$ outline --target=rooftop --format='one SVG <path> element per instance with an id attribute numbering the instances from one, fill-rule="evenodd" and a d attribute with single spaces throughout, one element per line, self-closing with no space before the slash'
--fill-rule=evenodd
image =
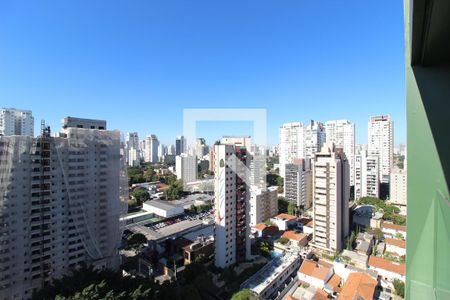
<path id="1" fill-rule="evenodd" d="M 389 238 L 385 238 L 385 242 L 387 245 L 391 245 L 396 246 L 400 248 L 406 249 L 406 241 L 402 240 Z"/>
<path id="2" fill-rule="evenodd" d="M 368 256 L 365 254 L 357 253 L 357 252 L 345 249 L 344 249 L 341 256 L 350 258 L 353 262 L 356 262 L 362 265 L 363 264 L 365 265 L 367 262 Z"/>
<path id="3" fill-rule="evenodd" d="M 263 223 L 259 223 L 257 224 L 253 226 L 251 226 L 257 230 L 261 231 L 265 229 L 267 226 L 267 225 Z"/>
<path id="4" fill-rule="evenodd" d="M 304 225 L 308 224 L 313 221 L 312 220 L 311 218 L 305 218 L 303 217 L 299 219 L 299 222 Z"/>
<path id="5" fill-rule="evenodd" d="M 365 299 L 369 300 L 373 299 L 374 292 L 378 282 L 368 275 L 364 273 L 360 272 L 350 273 L 339 295 L 338 300 L 357 299 Z"/>
<path id="6" fill-rule="evenodd" d="M 374 256 L 370 256 L 368 264 L 372 267 L 385 270 L 388 271 L 399 274 L 404 276 L 406 273 L 406 268 L 405 264 L 392 262 L 386 259 L 379 257 Z"/>
<path id="7" fill-rule="evenodd" d="M 146 201 L 145 204 L 161 209 L 165 210 L 169 210 L 180 206 L 175 203 L 171 203 L 170 201 L 160 200 L 148 200 L 150 201 Z"/>
<path id="8" fill-rule="evenodd" d="M 153 240 L 157 241 L 165 239 L 170 237 L 177 236 L 186 236 L 189 232 L 196 231 L 208 227 L 213 228 L 213 225 L 204 225 L 202 220 L 186 220 L 155 230 L 143 225 L 139 225 L 132 228 L 130 230 L 144 234 L 148 240 Z M 196 238 L 193 238 L 187 236 L 187 238 L 192 240 Z"/>
<path id="9" fill-rule="evenodd" d="M 304 274 L 308 276 L 316 278 L 320 280 L 325 280 L 330 270 L 330 268 L 324 266 L 314 261 L 306 259 L 303 262 L 299 269 L 299 272 Z"/>
<path id="10" fill-rule="evenodd" d="M 296 217 L 292 215 L 284 213 L 282 213 L 274 217 L 275 219 L 282 220 L 287 220 L 287 221 L 296 219 Z"/>
<path id="11" fill-rule="evenodd" d="M 247 288 L 250 289 L 256 293 L 259 294 L 265 290 L 269 286 L 286 270 L 300 258 L 297 254 L 286 253 L 282 256 L 275 258 L 272 260 L 256 273 L 241 285 L 241 289 Z"/>
<path id="12" fill-rule="evenodd" d="M 365 240 L 357 240 L 356 243 L 357 244 L 355 249 L 360 252 L 367 253 L 368 253 L 369 250 L 371 245 L 370 242 L 369 242 Z"/>
<path id="13" fill-rule="evenodd" d="M 391 229 L 395 230 L 400 231 L 406 232 L 406 226 L 402 225 L 398 225 L 390 223 L 383 222 L 382 227 L 382 228 Z"/>
<path id="14" fill-rule="evenodd" d="M 331 277 L 327 283 L 327 285 L 331 287 L 334 292 L 340 292 L 341 290 L 342 289 L 338 286 L 341 284 L 342 278 L 338 275 L 335 272 Z"/>
<path id="15" fill-rule="evenodd" d="M 297 233 L 293 231 L 285 231 L 282 236 L 284 238 L 286 238 L 290 240 L 301 241 L 306 238 L 307 238 L 307 235 L 302 233 Z"/>
<path id="16" fill-rule="evenodd" d="M 315 294 L 314 296 L 314 300 L 326 300 L 330 299 L 328 297 L 328 292 L 327 294 L 324 290 L 320 289 L 317 289 Z"/>

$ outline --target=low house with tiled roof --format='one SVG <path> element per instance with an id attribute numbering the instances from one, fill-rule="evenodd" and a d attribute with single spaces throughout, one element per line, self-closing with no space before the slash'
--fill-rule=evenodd
<path id="1" fill-rule="evenodd" d="M 326 284 L 332 276 L 334 272 L 332 267 L 330 268 L 323 265 L 315 261 L 306 259 L 303 262 L 298 271 L 298 276 L 299 280 L 319 288 L 324 288 Z"/>
<path id="2" fill-rule="evenodd" d="M 377 281 L 367 274 L 362 272 L 356 272 L 350 274 L 344 284 L 338 296 L 337 300 L 352 300 L 356 299 L 361 300 L 372 300 L 374 297 L 375 290 L 378 283 Z"/>
<path id="3" fill-rule="evenodd" d="M 384 279 L 390 281 L 394 281 L 392 280 L 397 279 L 405 281 L 406 269 L 406 264 L 393 262 L 389 260 L 379 257 L 374 256 L 370 256 L 368 263 L 370 269 L 377 271 L 379 275 Z"/>
<path id="4" fill-rule="evenodd" d="M 343 281 L 341 277 L 338 274 L 334 273 L 328 281 L 325 286 L 324 290 L 327 292 L 331 294 L 335 293 L 339 293 L 341 290 L 342 283 Z"/>
<path id="5" fill-rule="evenodd" d="M 291 243 L 296 245 L 302 247 L 306 246 L 308 242 L 308 237 L 306 234 L 302 233 L 297 233 L 294 231 L 292 231 L 288 230 L 283 233 L 282 238 L 288 239 Z"/>
<path id="6" fill-rule="evenodd" d="M 385 238 L 386 250 L 388 252 L 396 254 L 400 256 L 402 256 L 406 255 L 406 241 L 402 240 L 389 238 Z"/>
<path id="7" fill-rule="evenodd" d="M 263 223 L 259 223 L 251 227 L 251 232 L 256 235 L 255 236 L 260 238 L 260 237 L 272 235 L 276 234 L 279 231 L 277 226 L 269 225 L 267 225 Z"/>
<path id="8" fill-rule="evenodd" d="M 384 234 L 389 237 L 394 238 L 399 234 L 401 234 L 404 239 L 406 239 L 406 226 L 402 225 L 398 225 L 390 223 L 383 222 L 381 229 Z"/>
<path id="9" fill-rule="evenodd" d="M 313 298 L 313 300 L 327 300 L 329 299 L 328 294 L 328 293 L 321 289 L 317 289 L 315 294 Z"/>
<path id="10" fill-rule="evenodd" d="M 272 218 L 271 217 L 271 222 L 279 228 L 279 230 L 287 230 L 292 227 L 296 225 L 298 221 L 296 216 L 284 213 L 282 213 L 278 215 Z"/>

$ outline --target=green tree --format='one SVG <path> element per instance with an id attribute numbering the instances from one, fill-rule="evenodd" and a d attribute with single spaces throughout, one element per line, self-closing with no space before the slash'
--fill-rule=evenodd
<path id="1" fill-rule="evenodd" d="M 275 241 L 277 242 L 284 245 L 288 243 L 289 241 L 289 239 L 282 237 L 281 237 Z"/>
<path id="2" fill-rule="evenodd" d="M 142 169 L 138 167 L 128 167 L 127 171 L 128 171 L 129 184 L 130 186 L 133 184 L 145 182 L 145 180 Z"/>
<path id="3" fill-rule="evenodd" d="M 194 204 L 190 204 L 192 205 L 188 208 L 190 209 L 187 209 L 187 213 L 191 213 L 192 214 L 196 213 L 196 208 Z"/>
<path id="4" fill-rule="evenodd" d="M 183 194 L 183 184 L 181 180 L 177 180 L 167 189 L 164 192 L 167 198 L 167 199 L 171 200 L 180 199 Z"/>
<path id="5" fill-rule="evenodd" d="M 208 258 L 206 256 L 204 253 L 201 253 L 197 255 L 194 260 L 195 263 L 202 264 L 206 262 Z"/>
<path id="6" fill-rule="evenodd" d="M 163 182 L 169 185 L 172 185 L 177 181 L 177 177 L 174 175 L 168 175 L 164 177 Z"/>
<path id="7" fill-rule="evenodd" d="M 399 232 L 397 232 L 395 236 L 396 239 L 403 240 L 404 238 L 404 236 Z"/>
<path id="8" fill-rule="evenodd" d="M 346 247 L 347 250 L 353 250 L 353 247 L 356 239 L 356 235 L 355 231 L 352 231 L 349 237 L 347 238 Z"/>
<path id="9" fill-rule="evenodd" d="M 147 239 L 144 234 L 138 233 L 133 233 L 128 237 L 127 242 L 129 246 L 136 248 L 140 247 L 142 245 L 147 243 Z"/>
<path id="10" fill-rule="evenodd" d="M 196 286 L 194 285 L 188 285 L 183 287 L 183 296 L 187 299 L 197 300 L 201 300 L 202 298 Z"/>
<path id="11" fill-rule="evenodd" d="M 32 300 L 67 299 L 73 300 L 90 299 L 105 299 L 114 300 L 118 299 L 122 300 L 131 299 L 137 300 L 152 299 L 163 299 L 156 296 L 160 287 L 154 283 L 144 279 L 128 277 L 123 277 L 120 271 L 117 272 L 106 269 L 102 270 L 97 270 L 92 267 L 81 264 L 78 268 L 70 270 L 70 273 L 58 279 L 55 279 L 41 289 L 33 292 Z"/>
<path id="12" fill-rule="evenodd" d="M 199 263 L 193 262 L 185 267 L 185 269 L 183 272 L 184 283 L 190 284 L 194 281 L 196 277 L 207 272 L 207 270 L 205 266 Z"/>
<path id="13" fill-rule="evenodd" d="M 137 206 L 137 201 L 134 199 L 129 199 L 128 202 L 128 206 L 129 210 L 137 207 L 138 205 Z"/>
<path id="14" fill-rule="evenodd" d="M 249 289 L 244 289 L 234 294 L 233 295 L 231 298 L 231 300 L 257 300 L 257 297 L 253 295 Z"/>
<path id="15" fill-rule="evenodd" d="M 279 186 L 279 185 L 280 177 L 282 181 L 283 180 L 279 175 L 272 173 L 268 173 L 266 176 L 266 181 L 269 186 Z"/>
<path id="16" fill-rule="evenodd" d="M 287 211 L 288 214 L 293 215 L 295 214 L 295 210 L 296 206 L 294 203 L 289 201 Z"/>
<path id="17" fill-rule="evenodd" d="M 132 197 L 133 196 L 136 201 L 137 205 L 142 205 L 142 203 L 150 199 L 150 196 L 147 190 L 142 188 L 135 188 L 131 193 Z"/>
<path id="18" fill-rule="evenodd" d="M 400 209 L 394 205 L 388 204 L 383 200 L 377 198 L 371 197 L 363 197 L 358 200 L 358 204 L 372 205 L 378 210 L 382 210 L 383 212 L 383 219 L 386 220 L 391 221 L 395 224 L 400 225 L 405 225 L 406 223 L 406 217 L 399 215 Z"/>
<path id="19" fill-rule="evenodd" d="M 276 185 L 279 187 L 283 187 L 284 185 L 284 179 L 280 176 L 279 175 L 276 179 Z"/>
<path id="20" fill-rule="evenodd" d="M 404 298 L 405 294 L 405 284 L 401 280 L 395 279 L 393 283 L 395 289 L 395 293 L 399 296 L 403 298 Z"/>
<path id="21" fill-rule="evenodd" d="M 270 253 L 271 249 L 270 244 L 266 241 L 262 241 L 259 246 L 259 250 L 260 254 L 266 257 L 268 257 L 272 254 Z"/>
<path id="22" fill-rule="evenodd" d="M 278 197 L 278 212 L 281 213 L 287 213 L 288 211 L 288 207 L 289 201 L 284 197 Z"/>
<path id="23" fill-rule="evenodd" d="M 148 165 L 148 166 L 144 168 L 143 175 L 143 176 L 147 182 L 151 182 L 159 180 L 154 170 L 154 166 L 152 165 Z"/>

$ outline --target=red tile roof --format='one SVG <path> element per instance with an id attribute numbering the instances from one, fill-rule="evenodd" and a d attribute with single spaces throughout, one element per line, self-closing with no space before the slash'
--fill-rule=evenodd
<path id="1" fill-rule="evenodd" d="M 370 256 L 369 258 L 368 265 L 377 268 L 385 270 L 405 276 L 406 272 L 406 268 L 405 264 L 399 263 L 395 263 L 383 258 L 374 256 Z"/>
<path id="2" fill-rule="evenodd" d="M 375 289 L 377 285 L 377 281 L 365 273 L 360 272 L 350 273 L 337 299 L 338 300 L 351 300 L 355 299 L 368 300 L 372 300 L 374 295 Z"/>
<path id="3" fill-rule="evenodd" d="M 382 228 L 392 229 L 394 230 L 406 232 L 406 226 L 402 225 L 398 225 L 390 223 L 387 223 L 383 222 L 382 224 Z"/>
<path id="4" fill-rule="evenodd" d="M 312 221 L 312 219 L 310 218 L 301 218 L 300 217 L 299 222 L 305 225 Z"/>
<path id="5" fill-rule="evenodd" d="M 263 223 L 259 223 L 253 226 L 252 227 L 256 229 L 261 231 L 265 229 L 267 226 L 267 225 Z"/>
<path id="6" fill-rule="evenodd" d="M 302 233 L 296 233 L 293 231 L 285 231 L 282 236 L 284 238 L 286 238 L 290 240 L 301 241 L 304 239 L 307 239 L 307 235 L 306 235 Z"/>
<path id="7" fill-rule="evenodd" d="M 329 268 L 319 264 L 314 261 L 306 259 L 303 262 L 299 269 L 299 272 L 304 274 L 308 276 L 316 278 L 320 280 L 325 280 L 328 274 L 330 269 Z"/>
<path id="8" fill-rule="evenodd" d="M 342 280 L 342 278 L 338 275 L 335 272 L 331 277 L 327 283 L 327 285 L 331 286 L 334 292 L 340 292 L 341 290 L 341 288 L 339 286 Z"/>
<path id="9" fill-rule="evenodd" d="M 288 220 L 292 220 L 296 219 L 296 217 L 292 215 L 284 213 L 282 213 L 278 215 L 274 218 L 279 219 L 284 219 L 290 221 Z"/>
<path id="10" fill-rule="evenodd" d="M 395 239 L 389 238 L 385 238 L 385 243 L 389 245 L 393 245 L 398 247 L 401 248 L 406 249 L 406 241 L 402 240 Z"/>
<path id="11" fill-rule="evenodd" d="M 311 221 L 304 225 L 304 226 L 313 227 L 314 223 L 314 222 L 312 219 Z"/>
<path id="12" fill-rule="evenodd" d="M 313 299 L 316 300 L 329 300 L 328 295 L 325 291 L 321 289 L 317 289 Z"/>

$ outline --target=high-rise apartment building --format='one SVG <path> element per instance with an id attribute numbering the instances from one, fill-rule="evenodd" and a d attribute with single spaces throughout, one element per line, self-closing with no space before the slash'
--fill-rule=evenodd
<path id="1" fill-rule="evenodd" d="M 62 129 L 72 128 L 87 129 L 91 129 L 106 130 L 106 121 L 104 120 L 89 119 L 72 117 L 64 117 L 61 123 L 62 125 Z"/>
<path id="2" fill-rule="evenodd" d="M 250 241 L 249 237 L 250 233 L 250 208 L 249 206 L 250 190 L 244 179 L 247 175 L 247 153 L 246 148 L 223 144 L 214 146 L 215 160 L 215 193 L 216 197 L 215 204 L 215 266 L 223 268 L 238 263 L 242 262 L 250 258 Z M 228 159 L 234 155 L 235 159 Z"/>
<path id="3" fill-rule="evenodd" d="M 175 155 L 175 146 L 172 144 L 168 146 L 167 149 L 167 154 L 170 155 Z"/>
<path id="4" fill-rule="evenodd" d="M 145 156 L 144 158 L 146 162 L 156 163 L 159 162 L 158 155 L 158 150 L 159 142 L 157 136 L 153 134 L 150 135 L 145 138 Z"/>
<path id="5" fill-rule="evenodd" d="M 130 132 L 127 134 L 126 141 L 126 146 L 129 150 L 131 148 L 138 149 L 139 149 L 139 137 L 137 132 Z"/>
<path id="6" fill-rule="evenodd" d="M 367 151 L 363 151 L 355 156 L 355 175 L 354 196 L 356 200 L 362 197 L 379 197 L 379 187 L 380 183 L 379 176 L 379 157 L 376 155 L 368 155 Z"/>
<path id="7" fill-rule="evenodd" d="M 209 150 L 209 171 L 215 172 L 215 160 L 216 162 L 215 157 L 214 146 L 212 146 Z"/>
<path id="8" fill-rule="evenodd" d="M 221 144 L 230 145 L 234 145 L 240 147 L 245 147 L 247 150 L 247 152 L 251 152 L 252 148 L 252 141 L 250 136 L 223 136 L 220 141 Z"/>
<path id="9" fill-rule="evenodd" d="M 326 143 L 334 143 L 336 148 L 342 148 L 348 160 L 350 168 L 350 185 L 353 186 L 355 174 L 354 175 L 355 155 L 355 124 L 347 120 L 333 120 L 325 122 L 326 134 Z"/>
<path id="10" fill-rule="evenodd" d="M 284 191 L 286 199 L 294 203 L 299 207 L 301 207 L 304 209 L 309 209 L 312 205 L 312 180 L 311 159 L 296 159 L 292 164 L 287 164 L 285 168 L 284 183 Z"/>
<path id="11" fill-rule="evenodd" d="M 372 116 L 368 123 L 368 149 L 369 155 L 377 155 L 379 158 L 379 177 L 381 183 L 389 183 L 390 176 L 390 172 L 393 166 L 393 122 L 389 115 Z"/>
<path id="12" fill-rule="evenodd" d="M 27 110 L 21 110 L 13 108 L 2 108 L 0 111 L 0 136 L 24 135 L 25 136 L 34 136 L 34 119 L 31 111 Z"/>
<path id="13" fill-rule="evenodd" d="M 339 251 L 343 248 L 345 239 L 348 235 L 349 229 L 349 207 L 348 205 L 350 193 L 349 176 L 349 165 L 343 150 L 335 148 L 333 144 L 325 144 L 320 152 L 315 154 L 313 165 L 313 217 L 314 221 L 313 234 L 313 245 L 320 249 L 331 252 Z"/>
<path id="14" fill-rule="evenodd" d="M 120 132 L 116 131 L 71 127 L 71 119 L 65 119 L 62 129 L 58 137 L 52 137 L 48 127 L 43 127 L 41 136 L 37 138 L 25 136 L 0 137 L 1 168 L 0 177 L 0 232 L 1 239 L 0 256 L 0 299 L 30 299 L 34 289 L 38 289 L 55 278 L 60 277 L 81 263 L 92 264 L 97 267 L 117 268 L 120 263 L 118 252 L 122 235 L 122 225 L 119 221 L 121 214 L 126 214 L 128 195 L 125 158 L 121 154 Z"/>
<path id="15" fill-rule="evenodd" d="M 186 153 L 187 148 L 186 141 L 186 140 L 184 136 L 179 136 L 176 138 L 175 147 L 175 155 L 177 155 L 177 156 L 183 153 Z"/>
<path id="16" fill-rule="evenodd" d="M 169 148 L 163 144 L 159 144 L 158 149 L 158 160 L 161 161 L 167 153 L 167 149 Z"/>
<path id="17" fill-rule="evenodd" d="M 253 189 L 250 191 L 251 195 L 250 200 L 250 226 L 253 226 L 257 224 L 265 221 L 274 216 L 278 214 L 278 187 L 274 186 L 264 189 Z"/>
<path id="18" fill-rule="evenodd" d="M 208 147 L 204 138 L 197 138 L 196 141 L 195 151 L 195 155 L 200 159 L 208 153 Z"/>
<path id="19" fill-rule="evenodd" d="M 390 196 L 389 198 L 390 202 L 400 207 L 401 211 L 405 212 L 407 203 L 407 181 L 406 174 L 405 170 L 400 168 L 394 167 L 391 172 L 390 189 Z"/>
<path id="20" fill-rule="evenodd" d="M 194 155 L 189 155 L 185 153 L 180 154 L 182 155 L 176 156 L 176 164 L 175 166 L 176 170 L 177 178 L 181 180 L 185 183 L 194 182 L 192 181 L 197 181 L 197 173 L 198 169 L 197 164 L 197 157 Z"/>
<path id="21" fill-rule="evenodd" d="M 314 158 L 315 153 L 319 152 L 322 146 L 326 140 L 326 134 L 325 127 L 323 123 L 311 120 L 305 128 L 304 139 L 304 152 L 305 158 Z"/>
<path id="22" fill-rule="evenodd" d="M 126 149 L 125 149 L 127 156 L 127 164 L 130 166 L 139 166 L 140 164 L 140 146 L 138 134 L 137 132 L 131 132 L 127 134 L 126 139 Z"/>
<path id="23" fill-rule="evenodd" d="M 286 123 L 281 126 L 279 130 L 279 173 L 282 177 L 285 173 L 285 165 L 291 163 L 296 159 L 304 158 L 304 129 L 303 124 L 299 122 L 293 123 Z"/>

